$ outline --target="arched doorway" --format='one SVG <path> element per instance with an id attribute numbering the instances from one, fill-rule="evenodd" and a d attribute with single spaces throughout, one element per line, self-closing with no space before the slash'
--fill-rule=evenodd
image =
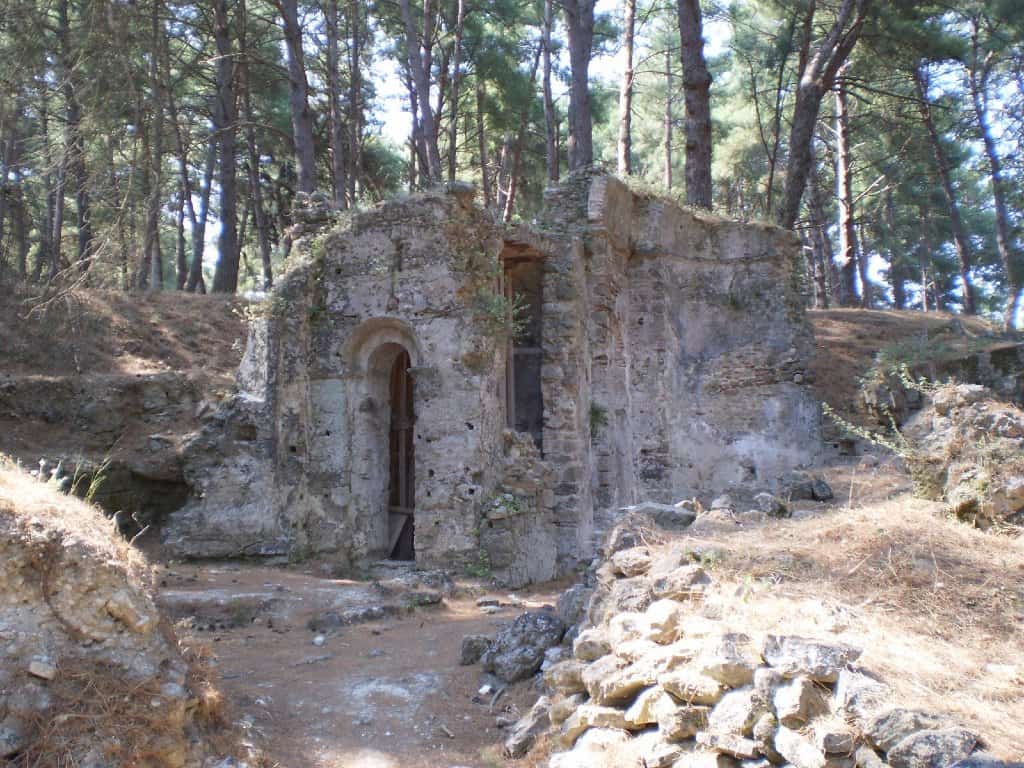
<path id="1" fill-rule="evenodd" d="M 389 471 L 388 514 L 389 556 L 394 559 L 413 560 L 415 556 L 414 539 L 415 478 L 414 445 L 414 383 L 410 373 L 411 361 L 409 353 L 403 349 L 395 358 L 390 370 Z"/>

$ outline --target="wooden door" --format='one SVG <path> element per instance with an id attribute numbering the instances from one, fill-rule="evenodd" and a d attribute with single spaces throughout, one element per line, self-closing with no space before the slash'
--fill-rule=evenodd
<path id="1" fill-rule="evenodd" d="M 402 351 L 393 363 L 390 378 L 389 475 L 389 541 L 390 557 L 395 559 L 414 560 L 414 489 L 415 485 L 414 464 L 414 417 L 413 381 L 409 371 L 411 364 L 408 352 Z"/>

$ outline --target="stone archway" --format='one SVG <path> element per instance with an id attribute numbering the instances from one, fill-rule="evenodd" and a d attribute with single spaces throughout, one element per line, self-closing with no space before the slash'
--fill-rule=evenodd
<path id="1" fill-rule="evenodd" d="M 351 413 L 351 443 L 353 462 L 351 476 L 352 497 L 357 509 L 357 524 L 370 556 L 410 560 L 415 559 L 414 526 L 416 476 L 414 447 L 416 408 L 415 385 L 411 372 L 420 362 L 419 347 L 411 330 L 405 323 L 391 318 L 377 318 L 364 322 L 350 337 L 345 351 L 349 366 L 349 390 L 353 395 Z"/>

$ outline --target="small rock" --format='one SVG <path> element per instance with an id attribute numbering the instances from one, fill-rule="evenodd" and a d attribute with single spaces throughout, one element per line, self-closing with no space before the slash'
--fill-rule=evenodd
<path id="1" fill-rule="evenodd" d="M 317 635 L 312 639 L 312 644 L 317 647 L 323 647 L 326 642 L 326 637 L 323 635 Z"/>
<path id="2" fill-rule="evenodd" d="M 734 734 L 724 733 L 712 733 L 703 731 L 696 734 L 696 742 L 702 746 L 742 759 L 756 758 L 760 753 L 758 746 L 753 740 Z"/>
<path id="3" fill-rule="evenodd" d="M 813 718 L 826 713 L 829 709 L 828 704 L 822 692 L 810 678 L 804 677 L 798 677 L 787 685 L 779 687 L 776 691 L 773 700 L 776 713 L 780 723 L 788 728 L 798 729 L 804 726 Z"/>
<path id="4" fill-rule="evenodd" d="M 538 735 L 547 729 L 550 722 L 549 715 L 551 704 L 549 697 L 541 696 L 526 715 L 517 722 L 505 741 L 504 748 L 506 758 L 517 759 L 524 756 L 532 747 Z"/>
<path id="5" fill-rule="evenodd" d="M 854 752 L 854 757 L 857 768 L 890 768 L 886 762 L 870 747 L 866 745 L 862 745 Z"/>
<path id="6" fill-rule="evenodd" d="M 732 733 L 744 736 L 751 736 L 753 727 L 763 709 L 755 699 L 753 686 L 727 692 L 709 714 L 708 731 L 715 733 Z"/>
<path id="7" fill-rule="evenodd" d="M 624 577 L 631 577 L 640 576 L 647 573 L 651 565 L 650 551 L 644 547 L 635 547 L 617 552 L 612 556 L 611 561 L 613 572 Z"/>
<path id="8" fill-rule="evenodd" d="M 813 737 L 815 746 L 827 755 L 843 754 L 848 755 L 854 752 L 855 736 L 846 726 L 831 722 L 827 724 L 819 721 L 813 724 Z"/>
<path id="9" fill-rule="evenodd" d="M 499 631 L 494 641 L 481 657 L 481 663 L 485 671 L 492 672 L 503 681 L 511 683 L 528 678 L 538 671 L 543 661 L 545 650 L 559 644 L 565 632 L 565 626 L 553 612 L 534 611 L 522 614 L 512 623 Z"/>
<path id="10" fill-rule="evenodd" d="M 576 709 L 563 723 L 558 737 L 560 742 L 567 747 L 571 747 L 579 736 L 586 730 L 594 728 L 626 729 L 624 714 L 620 709 L 592 704 L 584 704 Z"/>
<path id="11" fill-rule="evenodd" d="M 153 630 L 157 624 L 155 616 L 147 614 L 137 608 L 131 596 L 124 590 L 119 590 L 112 595 L 105 604 L 105 608 L 108 614 L 125 625 L 133 632 L 140 634 L 147 634 Z"/>
<path id="12" fill-rule="evenodd" d="M 466 666 L 476 664 L 490 647 L 492 642 L 491 638 L 486 635 L 478 634 L 471 634 L 463 637 L 460 648 L 460 656 L 459 665 Z"/>
<path id="13" fill-rule="evenodd" d="M 584 663 L 575 659 L 571 659 L 553 665 L 544 674 L 544 682 L 556 692 L 564 696 L 568 696 L 587 691 L 581 675 L 586 667 Z"/>
<path id="14" fill-rule="evenodd" d="M 709 508 L 711 510 L 722 510 L 730 512 L 734 512 L 736 508 L 735 502 L 729 494 L 722 494 L 713 499 Z"/>
<path id="15" fill-rule="evenodd" d="M 887 752 L 887 762 L 894 768 L 945 768 L 969 756 L 977 743 L 977 736 L 962 728 L 948 728 L 939 730 L 923 730 L 906 737 Z"/>
<path id="16" fill-rule="evenodd" d="M 867 720 L 863 727 L 864 734 L 872 745 L 886 753 L 905 738 L 919 731 L 940 729 L 950 724 L 937 715 L 919 710 L 900 708 L 894 708 L 880 713 Z"/>
<path id="17" fill-rule="evenodd" d="M 652 667 L 641 662 L 627 666 L 624 661 L 615 657 L 606 657 L 593 663 L 583 671 L 582 678 L 588 693 L 595 704 L 610 706 L 612 705 L 623 706 L 629 704 L 642 689 L 654 684 L 656 676 Z"/>
<path id="18" fill-rule="evenodd" d="M 486 597 L 481 597 L 476 600 L 476 607 L 483 607 L 500 606 L 500 600 L 495 597 Z"/>
<path id="19" fill-rule="evenodd" d="M 811 679 L 820 682 L 835 682 L 841 670 L 860 657 L 863 651 L 852 646 L 837 644 L 829 644 L 801 637 L 768 635 L 765 639 L 762 651 L 763 659 L 787 677 L 805 675 Z"/>
<path id="20" fill-rule="evenodd" d="M 661 714 L 675 709 L 676 705 L 669 695 L 660 688 L 655 686 L 641 692 L 633 703 L 625 712 L 625 720 L 628 726 L 635 728 L 641 728 L 658 722 Z"/>
<path id="21" fill-rule="evenodd" d="M 647 623 L 647 637 L 654 642 L 661 644 L 673 643 L 679 635 L 682 614 L 680 605 L 673 600 L 662 599 L 654 602 L 646 609 L 645 616 Z"/>
<path id="22" fill-rule="evenodd" d="M 754 671 L 759 665 L 750 649 L 750 638 L 744 634 L 730 633 L 721 636 L 718 640 L 709 644 L 695 661 L 695 666 L 700 673 L 716 680 L 729 687 L 740 687 L 752 682 Z"/>
<path id="23" fill-rule="evenodd" d="M 664 673 L 658 677 L 658 684 L 678 700 L 686 704 L 699 704 L 706 705 L 715 703 L 724 695 L 725 688 L 718 680 L 704 675 L 691 667 Z"/>
<path id="24" fill-rule="evenodd" d="M 771 517 L 782 518 L 787 518 L 792 516 L 792 512 L 789 508 L 782 500 L 771 494 L 766 492 L 755 494 L 753 501 L 759 511 Z"/>
<path id="25" fill-rule="evenodd" d="M 678 567 L 667 574 L 654 580 L 652 584 L 652 592 L 657 599 L 666 598 L 679 601 L 693 599 L 698 599 L 703 596 L 712 579 L 700 565 L 687 565 Z"/>
<path id="26" fill-rule="evenodd" d="M 9 758 L 24 750 L 28 743 L 28 735 L 26 726 L 21 720 L 13 715 L 9 715 L 0 722 L 0 758 Z"/>
<path id="27" fill-rule="evenodd" d="M 30 662 L 28 670 L 29 674 L 35 677 L 46 680 L 52 680 L 56 677 L 57 671 L 56 667 L 47 662 L 36 660 Z"/>
<path id="28" fill-rule="evenodd" d="M 581 584 L 575 584 L 559 596 L 556 605 L 556 613 L 566 626 L 578 624 L 585 614 L 586 606 L 594 589 Z"/>
<path id="29" fill-rule="evenodd" d="M 801 733 L 781 725 L 775 735 L 774 746 L 778 753 L 796 768 L 853 768 L 854 760 L 849 757 L 833 757 L 827 756 L 815 746 L 813 742 Z"/>
<path id="30" fill-rule="evenodd" d="M 565 697 L 561 697 L 557 698 L 553 701 L 549 711 L 549 718 L 552 725 L 557 726 L 561 725 L 577 708 L 586 702 L 587 698 L 585 694 L 580 693 Z"/>
<path id="31" fill-rule="evenodd" d="M 657 722 L 659 731 L 664 739 L 671 742 L 680 742 L 694 737 L 698 732 L 706 729 L 710 711 L 710 707 L 703 706 L 683 705 L 660 711 Z"/>
<path id="32" fill-rule="evenodd" d="M 843 670 L 839 673 L 834 692 L 835 707 L 861 723 L 886 708 L 891 695 L 891 689 L 886 685 L 862 672 L 851 670 Z"/>
<path id="33" fill-rule="evenodd" d="M 611 646 L 603 630 L 596 628 L 589 628 L 579 633 L 573 643 L 573 653 L 576 658 L 585 661 L 592 661 L 611 653 Z"/>

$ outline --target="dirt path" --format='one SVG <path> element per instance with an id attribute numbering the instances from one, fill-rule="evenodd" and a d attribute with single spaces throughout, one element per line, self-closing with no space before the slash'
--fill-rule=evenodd
<path id="1" fill-rule="evenodd" d="M 178 624 L 199 641 L 209 642 L 217 656 L 222 688 L 233 704 L 235 716 L 250 724 L 256 740 L 280 766 L 290 768 L 405 768 L 481 767 L 506 764 L 499 754 L 502 735 L 495 718 L 525 711 L 536 697 L 527 684 L 510 688 L 491 709 L 490 698 L 477 693 L 483 681 L 479 666 L 458 666 L 460 643 L 466 633 L 492 633 L 524 609 L 554 602 L 559 591 L 553 587 L 517 594 L 523 603 L 487 615 L 477 605 L 477 597 L 489 594 L 460 585 L 438 605 L 409 608 L 409 603 L 431 600 L 438 592 L 411 582 L 409 573 L 378 583 L 328 579 L 291 570 L 222 564 L 202 566 L 172 566 L 162 572 L 162 601 L 174 616 L 193 616 Z M 315 631 L 307 626 L 313 618 L 327 624 L 363 619 L 379 609 L 387 614 L 384 618 Z M 508 593 L 488 595 L 509 603 Z M 396 588 L 401 582 L 411 585 L 406 592 Z"/>

